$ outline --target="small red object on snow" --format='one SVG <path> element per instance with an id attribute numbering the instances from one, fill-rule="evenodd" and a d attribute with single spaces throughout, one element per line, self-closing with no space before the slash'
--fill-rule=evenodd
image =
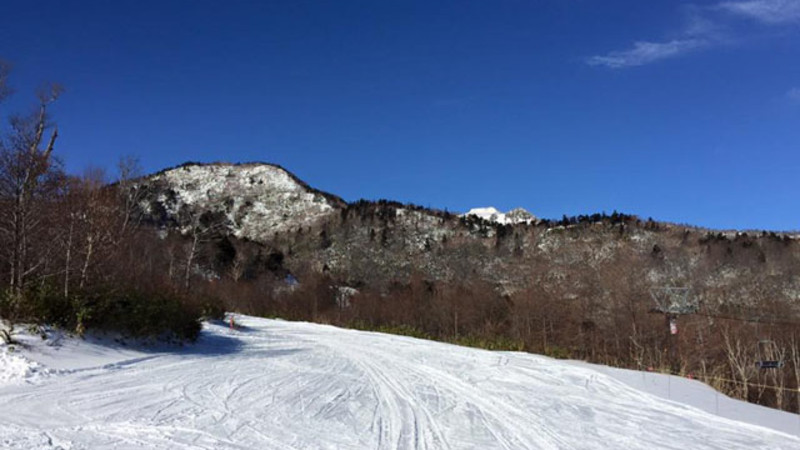
<path id="1" fill-rule="evenodd" d="M 229 321 L 231 331 L 235 329 L 235 325 L 234 318 L 231 314 Z"/>

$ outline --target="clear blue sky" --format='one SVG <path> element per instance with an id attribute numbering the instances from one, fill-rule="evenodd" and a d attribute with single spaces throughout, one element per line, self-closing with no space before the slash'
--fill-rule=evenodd
<path id="1" fill-rule="evenodd" d="M 28 105 L 35 85 L 44 80 L 59 80 L 68 90 L 54 111 L 62 133 L 57 150 L 72 173 L 90 165 L 112 168 L 121 155 L 136 155 L 148 172 L 189 160 L 264 161 L 281 164 L 314 186 L 349 199 L 387 198 L 455 211 L 490 205 L 505 209 L 522 206 L 541 217 L 619 210 L 657 219 L 720 228 L 800 230 L 800 0 L 673 1 L 552 0 L 480 1 L 114 1 L 6 1 L 0 7 L 0 57 L 15 63 L 12 81 L 19 93 L 0 109 L 2 115 Z"/>

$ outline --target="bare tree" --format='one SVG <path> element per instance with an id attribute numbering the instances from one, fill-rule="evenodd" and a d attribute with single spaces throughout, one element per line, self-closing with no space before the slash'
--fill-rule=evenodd
<path id="1" fill-rule="evenodd" d="M 75 194 L 80 190 L 75 186 L 79 181 L 72 178 L 62 205 L 63 209 L 60 215 L 66 222 L 66 229 L 61 235 L 61 244 L 64 253 L 63 270 L 63 294 L 65 298 L 69 296 L 74 248 L 74 243 L 76 239 L 77 229 L 77 223 L 80 217 L 78 210 L 80 206 L 80 196 Z"/>
<path id="2" fill-rule="evenodd" d="M 184 228 L 184 233 L 189 236 L 190 241 L 186 247 L 186 260 L 183 283 L 184 289 L 188 290 L 190 282 L 192 270 L 195 269 L 196 261 L 200 253 L 202 245 L 207 242 L 222 229 L 222 224 L 216 216 L 212 213 L 202 213 L 190 211 L 187 209 L 185 213 L 188 219 L 188 226 Z"/>
<path id="3" fill-rule="evenodd" d="M 138 159 L 131 156 L 127 156 L 120 159 L 118 166 L 118 174 L 119 178 L 117 184 L 120 197 L 121 214 L 122 218 L 121 233 L 125 234 L 131 227 L 139 224 L 140 215 L 137 215 L 138 208 L 138 204 L 144 197 L 147 192 L 143 189 L 138 189 L 136 185 L 136 180 L 140 177 L 142 171 Z"/>
<path id="4" fill-rule="evenodd" d="M 232 262 L 228 271 L 231 278 L 234 282 L 238 282 L 241 279 L 245 272 L 247 260 L 245 256 L 242 251 L 237 251 Z"/>
<path id="5" fill-rule="evenodd" d="M 793 334 L 790 341 L 789 348 L 789 356 L 792 366 L 796 390 L 797 413 L 800 414 L 800 341 L 795 333 Z"/>
<path id="6" fill-rule="evenodd" d="M 741 399 L 747 400 L 749 395 L 749 383 L 754 374 L 755 358 L 743 343 L 740 337 L 732 335 L 730 328 L 727 327 L 722 330 L 722 335 L 724 340 L 725 350 L 731 372 L 739 387 L 734 389 Z"/>
<path id="7" fill-rule="evenodd" d="M 60 86 L 53 84 L 38 93 L 39 106 L 36 112 L 27 116 L 12 116 L 11 121 L 11 130 L 7 138 L 0 141 L 0 201 L 3 206 L 0 213 L 0 233 L 9 250 L 9 284 L 14 294 L 19 296 L 27 277 L 44 263 L 40 255 L 35 254 L 34 242 L 36 233 L 43 225 L 43 215 L 47 210 L 46 203 L 60 188 L 63 183 L 63 173 L 59 163 L 52 155 L 58 134 L 57 129 L 50 124 L 47 109 L 58 97 L 63 90 Z M 45 139 L 45 134 L 48 128 L 52 128 L 49 138 Z"/>
<path id="8" fill-rule="evenodd" d="M 106 183 L 106 178 L 102 169 L 93 168 L 87 170 L 81 180 L 82 192 L 82 207 L 78 212 L 82 229 L 82 235 L 84 243 L 83 252 L 83 260 L 81 265 L 79 281 L 79 288 L 84 288 L 88 281 L 90 267 L 95 261 L 99 250 L 111 246 L 113 242 L 111 222 L 114 218 L 113 203 L 103 196 L 106 191 L 102 188 Z"/>
<path id="9" fill-rule="evenodd" d="M 4 319 L 6 323 L 3 333 L 4 340 L 9 341 L 13 330 L 13 320 L 22 300 L 22 290 L 29 276 L 46 265 L 51 252 L 46 242 L 48 205 L 58 193 L 63 185 L 64 176 L 59 163 L 52 155 L 58 133 L 49 121 L 48 108 L 61 94 L 62 88 L 56 84 L 51 84 L 38 92 L 38 108 L 30 115 L 17 115 L 10 117 L 10 130 L 0 136 L 0 244 L 5 254 L 3 259 L 7 270 L 9 291 Z M 4 100 L 11 92 L 7 82 L 10 66 L 0 60 L 0 101 Z M 48 129 L 52 129 L 48 137 L 45 136 Z"/>

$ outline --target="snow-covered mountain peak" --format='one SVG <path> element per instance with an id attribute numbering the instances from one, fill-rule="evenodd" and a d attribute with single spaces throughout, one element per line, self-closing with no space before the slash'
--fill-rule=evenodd
<path id="1" fill-rule="evenodd" d="M 489 206 L 489 207 L 472 208 L 463 216 L 476 216 L 488 221 L 496 222 L 502 224 L 533 223 L 537 220 L 535 216 L 523 208 L 517 208 L 502 214 L 502 212 L 493 207 Z"/>
<path id="2" fill-rule="evenodd" d="M 498 216 L 503 214 L 500 211 L 490 205 L 489 207 L 485 207 L 473 208 L 468 211 L 465 215 L 475 215 L 484 218 L 489 218 L 493 216 Z"/>
<path id="3" fill-rule="evenodd" d="M 149 195 L 142 204 L 145 210 L 152 213 L 155 205 L 160 205 L 169 216 L 176 217 L 197 212 L 223 213 L 227 219 L 227 225 L 235 236 L 260 241 L 274 233 L 309 225 L 333 212 L 340 200 L 330 195 L 314 190 L 281 167 L 265 163 L 233 164 L 214 163 L 210 164 L 187 164 L 144 178 L 140 186 L 147 189 Z"/>
<path id="4" fill-rule="evenodd" d="M 190 203 L 232 194 L 249 195 L 256 195 L 268 192 L 301 192 L 306 189 L 286 171 L 280 167 L 267 164 L 245 164 L 241 165 L 225 164 L 188 164 L 164 171 L 153 178 L 166 180 L 173 186 L 181 190 L 185 200 Z"/>

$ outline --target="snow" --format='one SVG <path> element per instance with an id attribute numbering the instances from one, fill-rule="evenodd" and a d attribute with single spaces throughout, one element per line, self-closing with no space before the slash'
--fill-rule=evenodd
<path id="1" fill-rule="evenodd" d="M 310 191 L 298 182 L 285 169 L 267 164 L 245 164 L 237 165 L 221 164 L 187 165 L 169 170 L 149 178 L 148 182 L 165 183 L 175 192 L 175 199 L 170 201 L 164 193 L 158 199 L 170 214 L 175 215 L 186 204 L 201 211 L 225 211 L 234 235 L 259 241 L 278 232 L 297 229 L 298 226 L 308 226 L 333 213 L 335 208 L 321 195 Z M 146 210 L 150 207 L 146 198 L 142 206 Z"/>
<path id="2" fill-rule="evenodd" d="M 702 382 L 682 377 L 665 374 L 616 368 L 607 366 L 591 364 L 580 361 L 571 361 L 572 364 L 593 369 L 610 376 L 634 388 L 662 398 L 685 404 L 722 417 L 750 423 L 795 435 L 800 436 L 800 415 L 757 405 L 728 397 Z"/>
<path id="3" fill-rule="evenodd" d="M 517 208 L 506 213 L 503 213 L 492 206 L 488 207 L 472 208 L 462 216 L 468 216 L 473 215 L 485 220 L 502 224 L 531 223 L 535 223 L 537 218 L 522 208 Z"/>
<path id="4" fill-rule="evenodd" d="M 494 220 L 504 214 L 495 208 L 490 206 L 491 207 L 485 207 L 473 208 L 468 211 L 465 215 L 475 215 L 479 217 L 483 218 L 487 220 Z"/>
<path id="5" fill-rule="evenodd" d="M 206 324 L 199 343 L 181 348 L 129 348 L 109 340 L 64 338 L 56 343 L 32 339 L 13 353 L 0 348 L 0 373 L 24 373 L 0 379 L 0 447 L 15 449 L 91 448 L 340 449 L 385 448 L 624 449 L 800 449 L 800 438 L 752 424 L 764 413 L 761 407 L 743 404 L 739 422 L 637 389 L 624 371 L 514 352 L 492 352 L 397 336 L 349 330 L 322 325 L 236 316 L 239 329 L 231 330 L 223 323 Z M 679 398 L 684 383 L 672 383 L 673 399 Z M 35 366 L 40 377 L 24 377 Z"/>
<path id="6" fill-rule="evenodd" d="M 8 351 L 0 351 L 0 385 L 27 380 L 36 377 L 40 372 L 40 365 L 24 357 Z"/>

